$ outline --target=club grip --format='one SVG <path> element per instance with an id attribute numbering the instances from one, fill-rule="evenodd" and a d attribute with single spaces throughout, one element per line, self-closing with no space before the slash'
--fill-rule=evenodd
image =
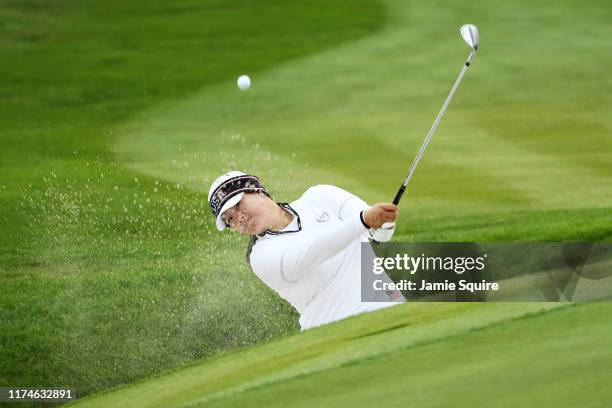
<path id="1" fill-rule="evenodd" d="M 404 184 L 402 184 L 399 189 L 393 201 L 394 206 L 395 205 L 398 205 L 405 191 L 406 187 Z M 380 244 L 380 242 L 373 239 L 371 240 L 372 244 L 376 245 Z"/>
<path id="2" fill-rule="evenodd" d="M 406 187 L 402 184 L 399 189 L 393 201 L 394 206 L 395 205 L 398 205 L 404 193 Z"/>

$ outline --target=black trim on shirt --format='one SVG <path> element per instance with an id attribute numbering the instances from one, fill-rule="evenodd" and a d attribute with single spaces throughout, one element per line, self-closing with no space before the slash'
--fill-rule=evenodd
<path id="1" fill-rule="evenodd" d="M 364 213 L 363 209 L 360 213 L 360 218 L 361 222 L 366 229 L 370 229 L 371 227 L 366 224 L 364 217 Z"/>
<path id="2" fill-rule="evenodd" d="M 288 231 L 272 231 L 268 229 L 258 236 L 262 237 L 266 235 L 280 235 L 282 234 L 298 232 L 302 230 L 301 221 L 299 214 L 287 203 L 277 203 L 278 205 L 287 210 L 293 213 L 297 218 L 297 223 L 298 227 L 296 230 Z"/>

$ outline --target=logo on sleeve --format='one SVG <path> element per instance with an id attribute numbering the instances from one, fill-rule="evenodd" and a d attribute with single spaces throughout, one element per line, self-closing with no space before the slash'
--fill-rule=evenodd
<path id="1" fill-rule="evenodd" d="M 323 211 L 320 216 L 315 220 L 318 222 L 325 222 L 329 221 L 330 218 L 328 212 L 324 211 Z"/>

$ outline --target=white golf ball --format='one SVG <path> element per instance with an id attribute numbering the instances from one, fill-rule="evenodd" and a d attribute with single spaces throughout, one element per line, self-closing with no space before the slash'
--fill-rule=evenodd
<path id="1" fill-rule="evenodd" d="M 250 77 L 246 75 L 242 75 L 238 78 L 237 83 L 237 84 L 240 90 L 246 90 L 250 88 L 251 82 Z"/>

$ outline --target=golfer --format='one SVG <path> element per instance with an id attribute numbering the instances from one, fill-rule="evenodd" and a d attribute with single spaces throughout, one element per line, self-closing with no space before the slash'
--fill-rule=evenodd
<path id="1" fill-rule="evenodd" d="M 217 178 L 210 188 L 208 198 L 219 232 L 227 228 L 252 237 L 247 253 L 247 260 L 252 270 L 263 282 L 291 304 L 300 314 L 299 322 L 302 330 L 308 329 L 361 313 L 395 305 L 405 300 L 399 291 L 387 292 L 381 302 L 361 302 L 361 242 L 368 242 L 369 237 L 375 236 L 377 241 L 387 241 L 391 239 L 395 224 L 387 229 L 380 228 L 386 223 L 393 223 L 398 215 L 398 208 L 392 204 L 377 204 L 370 206 L 356 196 L 342 189 L 329 185 L 318 185 L 310 188 L 298 199 L 290 203 L 276 203 L 256 176 L 236 171 L 232 171 Z M 385 274 L 383 279 L 390 280 Z"/>

